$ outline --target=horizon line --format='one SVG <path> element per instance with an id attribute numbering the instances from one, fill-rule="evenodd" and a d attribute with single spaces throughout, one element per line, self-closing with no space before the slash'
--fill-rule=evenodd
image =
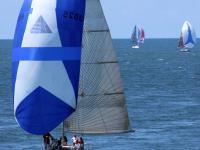
<path id="1" fill-rule="evenodd" d="M 151 39 L 180 39 L 176 37 L 153 37 L 151 38 L 145 38 L 146 40 Z M 0 40 L 15 40 L 12 38 L 0 38 Z M 114 39 L 123 39 L 121 40 L 126 39 L 127 40 L 128 39 L 132 39 L 130 38 L 111 38 Z M 198 36 L 197 39 L 200 39 Z"/>

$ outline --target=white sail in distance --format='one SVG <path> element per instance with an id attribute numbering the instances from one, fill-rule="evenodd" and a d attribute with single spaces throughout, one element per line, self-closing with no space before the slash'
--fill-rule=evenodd
<path id="1" fill-rule="evenodd" d="M 115 52 L 113 48 L 112 41 L 109 29 L 99 0 L 86 0 L 86 9 L 84 29 L 82 54 L 80 79 L 79 86 L 79 95 L 77 103 L 77 108 L 70 118 L 65 121 L 65 130 L 69 132 L 92 134 L 105 133 L 119 133 L 126 132 L 130 131 L 130 126 L 127 109 L 126 107 L 124 93 L 122 85 L 118 63 Z"/>
<path id="2" fill-rule="evenodd" d="M 179 46 L 177 47 L 184 48 L 193 48 L 195 43 L 196 43 L 196 36 L 195 31 L 191 24 L 187 21 L 185 21 L 182 28 L 181 33 L 180 39 L 179 42 Z"/>

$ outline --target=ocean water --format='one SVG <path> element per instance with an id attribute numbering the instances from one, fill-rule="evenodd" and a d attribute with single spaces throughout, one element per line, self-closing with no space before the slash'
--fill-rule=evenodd
<path id="1" fill-rule="evenodd" d="M 92 150 L 200 150 L 200 40 L 197 44 L 189 53 L 180 52 L 177 48 L 177 39 L 148 39 L 140 49 L 132 49 L 130 40 L 113 40 L 114 46 L 116 50 L 119 61 L 126 97 L 127 106 L 132 127 L 136 132 L 113 135 L 106 135 L 84 136 L 87 149 Z M 13 106 L 11 80 L 11 53 L 12 41 L 2 40 L 0 42 L 0 150 L 42 150 L 42 137 L 29 134 L 20 129 L 13 116 Z M 61 126 L 51 133 L 56 137 L 61 136 Z"/>

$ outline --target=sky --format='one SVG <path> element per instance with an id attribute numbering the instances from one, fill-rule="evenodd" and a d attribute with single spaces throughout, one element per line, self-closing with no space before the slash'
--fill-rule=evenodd
<path id="1" fill-rule="evenodd" d="M 178 38 L 180 34 L 181 27 L 185 20 L 188 20 L 194 27 L 196 31 L 197 36 L 200 37 L 200 19 L 198 15 L 200 10 L 200 0 L 101 0 L 104 12 L 113 38 L 130 38 L 134 25 L 140 26 L 144 28 L 147 38 Z M 23 0 L 0 0 L 0 39 L 12 39 L 14 34 L 17 19 Z"/>

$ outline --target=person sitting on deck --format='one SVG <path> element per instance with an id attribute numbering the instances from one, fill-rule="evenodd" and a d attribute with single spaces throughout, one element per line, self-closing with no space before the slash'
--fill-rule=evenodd
<path id="1" fill-rule="evenodd" d="M 82 137 L 81 136 L 79 141 L 78 141 L 80 145 L 80 146 L 79 150 L 84 150 L 84 141 Z"/>
<path id="2" fill-rule="evenodd" d="M 68 140 L 66 136 L 64 136 L 63 139 L 63 146 L 67 146 L 68 144 Z"/>
<path id="3" fill-rule="evenodd" d="M 45 148 L 45 150 L 49 150 L 50 148 L 50 138 L 53 139 L 53 136 L 49 133 L 47 133 L 43 135 L 44 144 Z"/>
<path id="4" fill-rule="evenodd" d="M 61 137 L 58 141 L 58 146 L 59 150 L 62 150 L 62 139 Z"/>
<path id="5" fill-rule="evenodd" d="M 74 146 L 78 141 L 77 136 L 75 134 L 72 138 L 72 142 Z"/>

